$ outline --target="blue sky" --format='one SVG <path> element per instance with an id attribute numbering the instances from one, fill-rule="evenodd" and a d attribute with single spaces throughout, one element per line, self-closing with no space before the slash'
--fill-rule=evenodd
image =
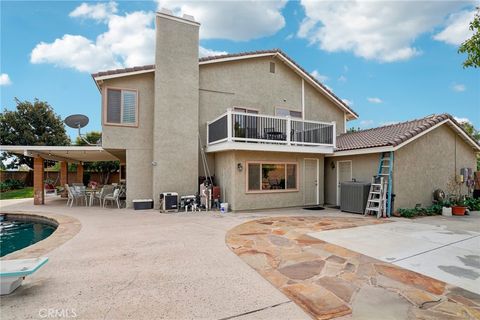
<path id="1" fill-rule="evenodd" d="M 160 7 L 166 7 L 178 14 L 189 13 L 202 23 L 201 31 L 200 52 L 205 55 L 225 52 L 232 53 L 245 51 L 280 48 L 352 106 L 361 115 L 359 120 L 349 122 L 349 126 L 365 128 L 401 121 L 436 113 L 448 112 L 459 118 L 467 119 L 480 129 L 480 70 L 462 68 L 463 56 L 457 53 L 458 44 L 469 37 L 468 23 L 478 2 L 393 1 L 343 2 L 314 1 L 290 2 L 197 2 L 160 0 L 156 1 L 82 2 L 71 1 L 31 2 L 1 1 L 1 57 L 0 72 L 1 108 L 15 108 L 14 97 L 24 100 L 47 100 L 62 117 L 75 113 L 83 113 L 90 117 L 90 123 L 85 130 L 100 130 L 100 95 L 89 73 L 112 68 L 153 63 L 153 12 Z M 69 134 L 74 138 L 77 134 L 70 129 Z"/>

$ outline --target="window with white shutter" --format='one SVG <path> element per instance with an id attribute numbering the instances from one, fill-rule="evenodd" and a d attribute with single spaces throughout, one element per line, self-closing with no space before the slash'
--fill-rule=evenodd
<path id="1" fill-rule="evenodd" d="M 137 126 L 138 106 L 137 95 L 137 91 L 133 90 L 119 89 L 107 88 L 106 97 L 105 124 L 113 124 L 131 126 Z"/>

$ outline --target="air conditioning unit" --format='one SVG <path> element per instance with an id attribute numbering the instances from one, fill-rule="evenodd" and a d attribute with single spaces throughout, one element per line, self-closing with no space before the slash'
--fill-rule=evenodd
<path id="1" fill-rule="evenodd" d="M 355 182 L 342 182 L 341 184 L 340 207 L 341 211 L 356 213 L 364 213 L 367 201 L 370 188 L 370 183 L 366 182 Z"/>
<path id="2" fill-rule="evenodd" d="M 165 192 L 160 194 L 160 211 L 164 212 L 171 211 L 178 211 L 178 193 L 172 192 Z"/>

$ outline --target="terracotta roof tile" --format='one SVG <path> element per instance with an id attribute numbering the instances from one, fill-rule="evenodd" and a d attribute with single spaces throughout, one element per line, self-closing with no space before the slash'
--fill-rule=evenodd
<path id="1" fill-rule="evenodd" d="M 452 116 L 448 114 L 440 114 L 438 115 L 432 115 L 422 118 L 394 124 L 375 128 L 342 134 L 337 137 L 337 146 L 336 151 L 341 151 L 361 149 L 376 147 L 390 146 L 394 147 L 413 138 L 417 135 L 443 121 L 449 119 L 457 125 L 462 130 L 466 133 Z"/>
<path id="2" fill-rule="evenodd" d="M 213 56 L 210 56 L 199 58 L 199 62 L 203 62 L 223 59 L 228 58 L 232 58 L 252 55 L 271 54 L 280 54 L 286 58 L 303 72 L 314 82 L 330 93 L 337 101 L 353 114 L 357 116 L 359 115 L 329 89 L 314 77 L 302 67 L 280 49 L 272 49 L 270 50 L 262 50 L 229 54 Z M 92 78 L 109 75 L 119 74 L 137 71 L 150 70 L 154 70 L 156 65 L 148 65 L 144 66 L 120 69 L 104 71 L 92 74 Z"/>
<path id="3" fill-rule="evenodd" d="M 125 68 L 112 70 L 103 71 L 96 73 L 92 74 L 92 77 L 95 78 L 101 76 L 111 75 L 139 71 L 149 70 L 153 70 L 155 69 L 155 65 L 146 65 L 144 66 L 138 66 L 129 68 Z"/>

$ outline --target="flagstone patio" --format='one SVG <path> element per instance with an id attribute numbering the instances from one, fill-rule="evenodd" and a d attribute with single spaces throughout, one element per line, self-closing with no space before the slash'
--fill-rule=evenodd
<path id="1" fill-rule="evenodd" d="M 287 296 L 299 305 L 315 319 L 329 319 L 339 317 L 351 317 L 358 319 L 480 319 L 480 296 L 469 291 L 400 267 L 361 254 L 307 235 L 308 233 L 328 230 L 350 228 L 373 224 L 388 223 L 388 221 L 345 217 L 270 217 L 244 223 L 227 232 L 226 241 L 229 247 L 244 261 Z"/>

